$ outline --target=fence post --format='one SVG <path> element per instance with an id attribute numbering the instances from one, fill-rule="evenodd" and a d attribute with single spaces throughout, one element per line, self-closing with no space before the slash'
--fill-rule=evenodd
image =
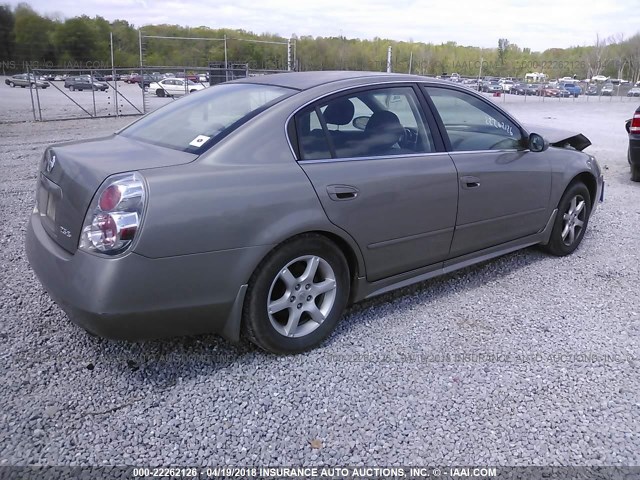
<path id="1" fill-rule="evenodd" d="M 113 34 L 110 31 L 110 48 L 111 58 L 112 76 L 112 80 L 114 83 L 115 98 L 114 96 L 115 104 L 115 114 L 117 118 L 119 115 L 118 94 L 118 90 L 116 74 L 114 59 Z"/>
<path id="2" fill-rule="evenodd" d="M 139 44 L 140 66 L 140 82 L 142 94 L 142 98 L 143 114 L 146 114 L 146 101 L 144 87 L 143 61 L 142 38 L 141 29 L 138 30 L 139 36 Z"/>
<path id="3" fill-rule="evenodd" d="M 96 105 L 95 96 L 94 79 L 93 79 L 95 71 L 94 70 L 90 70 L 90 79 L 92 94 L 94 118 L 95 117 L 97 116 Z"/>
<path id="4" fill-rule="evenodd" d="M 33 91 L 31 87 L 31 82 L 30 84 L 30 94 L 32 107 L 32 111 L 34 119 L 34 121 L 37 121 L 35 105 L 33 97 Z M 27 65 L 27 77 L 30 81 L 31 70 L 29 65 Z"/>
<path id="5" fill-rule="evenodd" d="M 42 121 L 41 105 L 40 104 L 38 88 L 37 84 L 36 71 L 34 71 L 34 78 L 36 94 L 36 100 L 38 108 L 38 115 L 39 121 Z"/>

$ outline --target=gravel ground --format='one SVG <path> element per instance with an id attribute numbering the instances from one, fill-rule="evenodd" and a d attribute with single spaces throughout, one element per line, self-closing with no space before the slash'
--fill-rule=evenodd
<path id="1" fill-rule="evenodd" d="M 317 350 L 293 357 L 275 357 L 246 344 L 233 346 L 213 335 L 143 343 L 114 342 L 92 337 L 75 327 L 46 295 L 27 264 L 23 248 L 26 219 L 33 205 L 36 167 L 46 143 L 95 136 L 113 131 L 126 123 L 124 119 L 0 125 L 0 274 L 2 279 L 0 341 L 0 465 L 320 465 L 416 465 L 640 465 L 640 300 L 638 294 L 640 231 L 640 185 L 629 182 L 623 121 L 634 111 L 631 104 L 507 102 L 506 106 L 525 121 L 581 128 L 594 144 L 588 150 L 597 156 L 606 173 L 606 202 L 596 211 L 580 249 L 567 258 L 552 258 L 532 248 L 352 307 L 329 340 Z"/>

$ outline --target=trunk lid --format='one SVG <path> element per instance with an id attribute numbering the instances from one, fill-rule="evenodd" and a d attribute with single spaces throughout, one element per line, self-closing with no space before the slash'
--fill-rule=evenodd
<path id="1" fill-rule="evenodd" d="M 44 229 L 59 246 L 71 253 L 76 251 L 83 222 L 90 203 L 96 191 L 106 178 L 114 174 L 189 163 L 195 159 L 197 155 L 148 144 L 119 135 L 112 136 L 86 141 L 71 142 L 52 146 L 47 149 L 40 164 L 37 192 L 37 205 Z"/>

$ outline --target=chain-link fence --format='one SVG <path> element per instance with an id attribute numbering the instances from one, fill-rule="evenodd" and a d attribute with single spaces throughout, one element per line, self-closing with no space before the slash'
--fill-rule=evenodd
<path id="1" fill-rule="evenodd" d="M 212 85 L 235 79 L 281 72 L 277 70 L 262 70 L 250 69 L 247 64 L 230 64 L 225 68 L 219 64 L 213 63 L 206 67 L 183 67 L 151 66 L 113 69 L 109 70 L 77 69 L 30 69 L 24 74 L 0 77 L 0 82 L 5 84 L 0 99 L 1 122 L 44 121 L 141 115 L 154 110 L 169 102 Z"/>
<path id="2" fill-rule="evenodd" d="M 179 98 L 215 84 L 240 78 L 276 73 L 282 70 L 263 70 L 251 69 L 248 64 L 235 62 L 221 62 L 211 62 L 206 66 L 151 66 L 108 69 L 30 69 L 22 75 L 0 77 L 0 100 L 1 122 L 45 121 L 52 120 L 113 117 L 145 114 Z M 516 94 L 516 89 L 512 87 L 511 92 L 483 93 L 495 102 L 504 104 L 517 103 L 596 104 L 609 104 L 625 102 L 636 106 L 640 101 L 640 91 L 631 85 L 607 85 L 599 83 L 594 85 L 580 84 L 581 90 L 578 96 L 554 96 L 550 93 L 533 92 Z M 476 85 L 466 85 L 471 89 L 477 89 Z"/>

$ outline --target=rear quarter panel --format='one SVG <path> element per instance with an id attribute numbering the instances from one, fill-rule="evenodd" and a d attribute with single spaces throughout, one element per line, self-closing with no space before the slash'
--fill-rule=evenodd
<path id="1" fill-rule="evenodd" d="M 238 129 L 192 163 L 180 166 L 143 170 L 149 188 L 148 205 L 138 241 L 134 248 L 135 252 L 148 257 L 156 258 L 259 246 L 274 246 L 297 234 L 312 231 L 325 231 L 339 236 L 350 245 L 358 258 L 359 267 L 363 268 L 361 257 L 354 241 L 348 234 L 330 223 L 309 180 L 294 158 L 285 133 L 285 124 L 292 110 L 290 106 L 276 105 Z"/>

